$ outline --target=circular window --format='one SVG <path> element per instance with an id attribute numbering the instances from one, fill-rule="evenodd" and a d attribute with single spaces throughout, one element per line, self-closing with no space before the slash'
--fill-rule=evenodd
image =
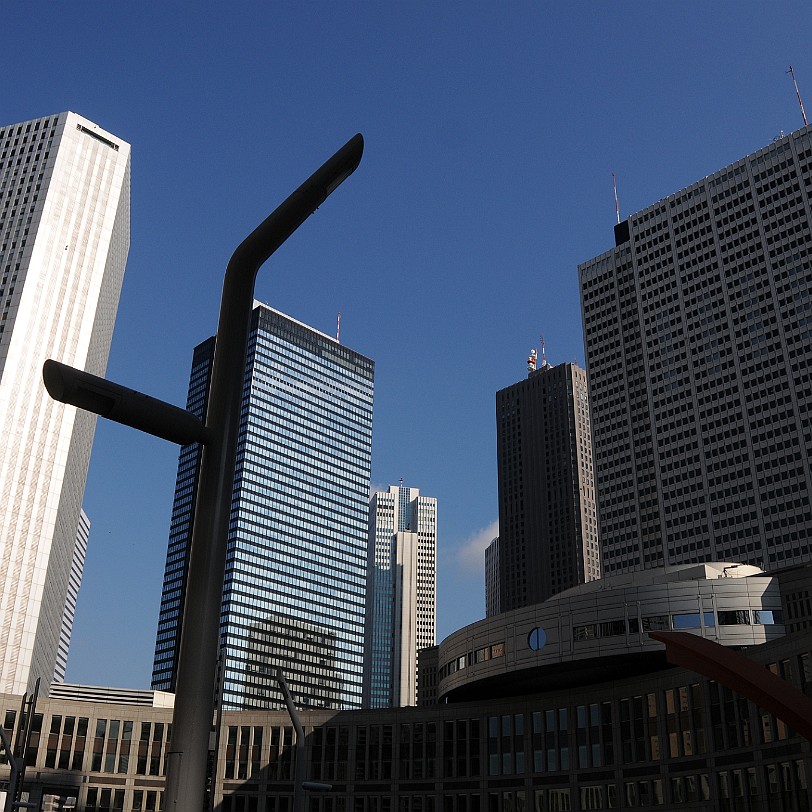
<path id="1" fill-rule="evenodd" d="M 546 633 L 541 627 L 536 627 L 528 634 L 528 645 L 532 650 L 537 651 L 541 649 L 545 646 L 547 639 Z"/>

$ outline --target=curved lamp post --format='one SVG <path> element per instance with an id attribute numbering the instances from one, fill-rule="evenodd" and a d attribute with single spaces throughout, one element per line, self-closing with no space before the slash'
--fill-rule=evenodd
<path id="1" fill-rule="evenodd" d="M 45 384 L 52 397 L 181 444 L 198 440 L 203 446 L 190 549 L 177 675 L 171 749 L 167 754 L 164 812 L 203 812 L 214 692 L 221 602 L 247 342 L 256 276 L 260 267 L 301 224 L 361 162 L 364 141 L 360 134 L 353 137 L 280 205 L 234 251 L 225 273 L 205 425 L 183 410 L 105 380 L 49 360 L 43 370 Z"/>

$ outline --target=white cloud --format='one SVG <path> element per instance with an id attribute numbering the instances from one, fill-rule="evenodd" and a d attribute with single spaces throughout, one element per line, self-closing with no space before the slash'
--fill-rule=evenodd
<path id="1" fill-rule="evenodd" d="M 457 547 L 451 555 L 451 565 L 456 569 L 460 575 L 469 575 L 480 574 L 484 572 L 484 550 L 499 533 L 498 520 L 476 531 Z"/>

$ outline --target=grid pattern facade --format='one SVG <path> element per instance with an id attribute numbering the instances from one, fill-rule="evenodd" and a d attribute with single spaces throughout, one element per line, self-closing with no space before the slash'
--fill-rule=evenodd
<path id="1" fill-rule="evenodd" d="M 553 367 L 546 365 L 530 373 L 527 379 L 497 392 L 496 397 L 499 524 L 499 580 L 500 608 L 501 612 L 541 602 L 565 589 L 601 576 L 590 428 L 590 413 L 586 373 L 575 364 L 565 363 Z"/>
<path id="2" fill-rule="evenodd" d="M 194 502 L 198 483 L 202 451 L 197 444 L 190 444 L 180 449 L 160 607 L 151 685 L 154 690 L 174 692 L 186 589 L 186 579 L 188 571 L 188 548 L 191 537 L 194 514 Z M 215 341 L 212 337 L 194 349 L 186 409 L 201 418 L 205 417 L 211 374 Z"/>
<path id="3" fill-rule="evenodd" d="M 85 512 L 81 509 L 75 544 L 63 616 L 55 669 L 53 679 L 54 683 L 64 683 L 67 667 L 67 661 L 79 591 L 82 581 L 90 531 L 90 521 Z"/>
<path id="4" fill-rule="evenodd" d="M 805 127 L 634 215 L 616 228 L 616 248 L 579 266 L 586 357 L 590 380 L 604 572 L 608 574 L 670 564 L 709 560 L 734 560 L 770 568 L 808 560 L 812 527 L 810 455 L 812 451 L 812 232 L 810 228 L 812 177 L 812 130 Z"/>
<path id="5" fill-rule="evenodd" d="M 366 625 L 366 643 L 364 673 L 364 706 L 372 708 L 396 707 L 415 704 L 417 700 L 417 651 L 434 645 L 436 630 L 436 575 L 437 503 L 435 498 L 421 496 L 418 489 L 401 485 L 374 494 L 370 501 Z"/>
<path id="6" fill-rule="evenodd" d="M 366 551 L 374 363 L 331 338 L 262 305 L 255 306 L 250 334 L 221 613 L 222 705 L 227 708 L 283 706 L 275 677 L 280 666 L 298 707 L 348 708 L 361 705 Z M 193 447 L 181 449 L 153 674 L 153 689 L 171 690 L 174 684 L 199 450 Z M 210 339 L 195 350 L 189 395 L 190 409 L 203 416 L 214 342 Z"/>
<path id="7" fill-rule="evenodd" d="M 0 689 L 23 692 L 41 677 L 44 691 L 54 676 L 96 416 L 56 402 L 49 397 L 42 383 L 42 363 L 49 358 L 104 376 L 129 245 L 130 145 L 71 112 L 0 128 L 0 421 L 5 435 L 0 450 Z"/>

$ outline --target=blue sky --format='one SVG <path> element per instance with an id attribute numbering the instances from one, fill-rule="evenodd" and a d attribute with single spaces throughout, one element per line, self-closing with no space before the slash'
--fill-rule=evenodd
<path id="1" fill-rule="evenodd" d="M 550 362 L 584 361 L 576 265 L 612 247 L 615 213 L 611 173 L 617 173 L 621 213 L 630 214 L 803 124 L 787 67 L 791 63 L 812 113 L 812 6 L 805 2 L 433 2 L 118 2 L 5 0 L 0 38 L 0 125 L 71 109 L 132 143 L 132 242 L 108 371 L 115 381 L 182 406 L 193 346 L 215 331 L 223 271 L 233 248 L 315 168 L 356 132 L 363 132 L 367 148 L 360 168 L 259 272 L 256 298 L 330 334 L 341 310 L 341 341 L 377 361 L 372 482 L 383 486 L 403 480 L 439 500 L 439 638 L 484 616 L 482 549 L 497 531 L 494 392 L 524 377 L 527 353 L 544 333 Z M 122 427 L 99 422 L 84 502 L 93 527 L 67 679 L 101 685 L 148 687 L 178 448 Z"/>

